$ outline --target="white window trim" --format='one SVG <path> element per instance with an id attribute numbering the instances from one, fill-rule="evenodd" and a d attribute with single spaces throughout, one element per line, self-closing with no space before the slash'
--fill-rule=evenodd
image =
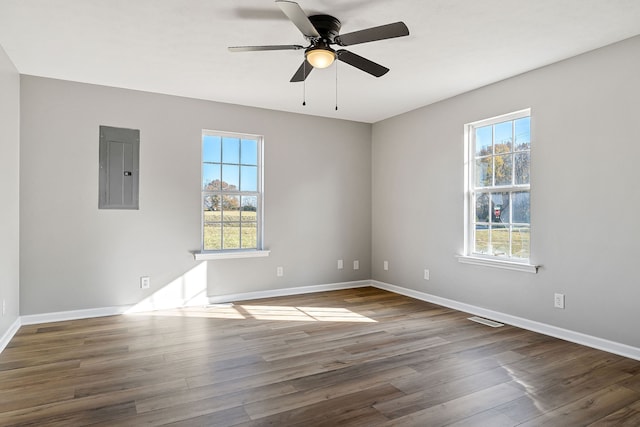
<path id="1" fill-rule="evenodd" d="M 480 266 L 491 267 L 502 269 L 531 273 L 536 274 L 541 266 L 527 263 L 519 263 L 500 259 L 480 257 L 480 256 L 461 255 L 457 255 L 458 262 L 465 264 Z"/>
<path id="2" fill-rule="evenodd" d="M 237 250 L 235 251 L 204 252 L 197 252 L 193 253 L 194 259 L 198 261 L 207 260 L 236 259 L 245 258 L 249 258 L 268 257 L 270 254 L 270 250 Z"/>
<path id="3" fill-rule="evenodd" d="M 519 262 L 491 256 L 484 256 L 477 254 L 472 254 L 471 249 L 473 247 L 472 236 L 470 232 L 471 220 L 470 216 L 471 212 L 470 206 L 473 198 L 470 189 L 470 164 L 472 156 L 470 149 L 470 134 L 472 129 L 481 125 L 492 123 L 498 121 L 509 121 L 528 116 L 531 116 L 531 108 L 521 110 L 466 124 L 464 128 L 464 151 L 465 155 L 464 166 L 464 253 L 456 255 L 459 263 L 524 272 L 536 274 L 540 265 L 531 264 L 529 260 L 523 260 L 523 262 Z"/>

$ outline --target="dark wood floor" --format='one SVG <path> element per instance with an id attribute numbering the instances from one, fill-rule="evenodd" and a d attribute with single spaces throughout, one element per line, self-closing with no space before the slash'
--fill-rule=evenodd
<path id="1" fill-rule="evenodd" d="M 442 426 L 572 426 L 640 426 L 640 362 L 508 326 L 493 328 L 466 320 L 470 315 L 372 288 L 365 288 L 245 302 L 226 306 L 116 316 L 22 327 L 0 357 L 0 425 L 76 426 L 87 425 L 117 426 L 160 425 L 193 426 Z"/>

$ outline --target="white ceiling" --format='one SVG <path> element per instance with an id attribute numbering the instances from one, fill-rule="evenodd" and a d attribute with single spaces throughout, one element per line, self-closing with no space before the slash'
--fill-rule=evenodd
<path id="1" fill-rule="evenodd" d="M 306 82 L 306 106 L 302 106 L 303 84 L 288 82 L 303 60 L 303 51 L 281 51 L 229 53 L 227 46 L 274 44 L 307 44 L 303 37 L 272 0 L 0 0 L 0 43 L 20 73 L 125 88 L 372 123 L 572 56 L 640 34 L 640 0 L 299 0 L 307 15 L 321 13 L 333 15 L 342 21 L 342 34 L 397 21 L 404 21 L 410 29 L 410 36 L 352 46 L 347 49 L 392 69 L 384 76 L 378 79 L 341 62 L 338 68 L 338 111 L 335 111 L 336 79 L 335 67 L 312 72 Z"/>

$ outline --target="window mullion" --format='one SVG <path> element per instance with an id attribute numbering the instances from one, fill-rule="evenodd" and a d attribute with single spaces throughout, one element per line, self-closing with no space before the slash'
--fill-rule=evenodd
<path id="1" fill-rule="evenodd" d="M 495 142 L 496 144 L 495 137 L 495 125 L 491 125 L 492 135 L 492 148 L 491 152 L 492 154 L 491 158 L 492 164 L 492 177 L 491 186 L 494 187 L 496 182 L 495 178 L 496 172 L 496 164 L 495 160 L 496 152 Z"/>
<path id="2" fill-rule="evenodd" d="M 511 148 L 511 185 L 515 185 L 516 181 L 515 179 L 516 165 L 516 161 L 515 154 L 516 148 L 515 144 L 516 144 L 515 121 L 513 121 L 512 124 Z"/>

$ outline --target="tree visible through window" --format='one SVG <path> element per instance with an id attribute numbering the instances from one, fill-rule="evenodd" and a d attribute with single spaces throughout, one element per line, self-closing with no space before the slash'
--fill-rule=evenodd
<path id="1" fill-rule="evenodd" d="M 257 249 L 261 249 L 261 228 L 262 194 L 261 169 L 262 137 L 209 131 L 203 131 L 202 140 L 202 204 L 203 208 L 202 223 L 202 251 L 219 251 Z"/>
<path id="2" fill-rule="evenodd" d="M 468 187 L 469 191 L 467 239 L 467 255 L 488 255 L 520 261 L 527 261 L 530 256 L 530 154 L 531 147 L 530 110 L 523 111 L 467 125 L 468 145 Z"/>

